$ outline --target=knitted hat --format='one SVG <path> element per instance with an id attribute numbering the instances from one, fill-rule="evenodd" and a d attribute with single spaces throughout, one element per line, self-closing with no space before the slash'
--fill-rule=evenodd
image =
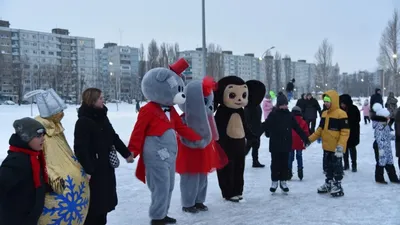
<path id="1" fill-rule="evenodd" d="M 292 112 L 297 111 L 295 112 L 300 112 L 301 114 L 302 111 L 300 107 L 296 106 L 295 105 L 292 109 Z"/>
<path id="2" fill-rule="evenodd" d="M 376 111 L 376 115 L 379 116 L 384 117 L 386 118 L 390 116 L 390 112 L 379 103 L 375 103 L 372 108 L 375 113 Z"/>
<path id="3" fill-rule="evenodd" d="M 284 105 L 288 105 L 288 101 L 285 95 L 283 94 L 279 95 L 277 97 L 277 105 L 278 107 Z"/>
<path id="4" fill-rule="evenodd" d="M 265 97 L 267 99 L 271 99 L 271 95 L 270 94 L 266 94 Z"/>
<path id="5" fill-rule="evenodd" d="M 45 134 L 45 129 L 42 124 L 34 119 L 27 117 L 14 121 L 13 126 L 15 130 L 15 133 L 19 136 L 21 140 L 27 143 L 31 141 L 32 139 L 41 135 Z"/>
<path id="6" fill-rule="evenodd" d="M 330 103 L 331 102 L 331 98 L 329 96 L 325 95 L 323 98 L 324 103 L 325 102 L 329 102 Z"/>

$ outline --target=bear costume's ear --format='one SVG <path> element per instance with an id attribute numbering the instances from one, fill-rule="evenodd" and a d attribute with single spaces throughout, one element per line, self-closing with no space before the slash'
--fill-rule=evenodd
<path id="1" fill-rule="evenodd" d="M 246 82 L 249 91 L 248 102 L 248 106 L 255 106 L 260 105 L 266 93 L 266 89 L 265 85 L 261 82 L 257 80 L 250 80 Z"/>
<path id="2" fill-rule="evenodd" d="M 164 82 L 168 77 L 169 79 L 170 74 L 167 72 L 163 71 L 159 71 L 156 76 L 156 80 L 160 82 Z"/>

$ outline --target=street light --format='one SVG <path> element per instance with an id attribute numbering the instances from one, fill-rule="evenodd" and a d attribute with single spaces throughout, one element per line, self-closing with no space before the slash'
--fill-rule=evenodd
<path id="1" fill-rule="evenodd" d="M 275 46 L 273 46 L 271 47 L 265 51 L 259 59 L 259 60 L 263 60 L 267 53 L 268 55 L 269 51 L 275 48 Z"/>
<path id="2" fill-rule="evenodd" d="M 203 75 L 205 78 L 206 74 L 207 56 L 206 42 L 206 38 L 205 21 L 205 0 L 202 0 L 202 43 L 203 63 L 202 67 L 203 71 Z"/>
<path id="3" fill-rule="evenodd" d="M 117 89 L 118 91 L 117 77 L 115 73 L 114 75 L 112 71 L 111 73 L 110 71 L 110 75 L 112 78 L 113 74 L 115 77 L 115 93 L 116 103 L 117 111 L 119 111 L 118 100 L 119 102 L 118 96 Z M 111 67 L 113 64 L 113 62 L 110 61 L 109 64 Z"/>

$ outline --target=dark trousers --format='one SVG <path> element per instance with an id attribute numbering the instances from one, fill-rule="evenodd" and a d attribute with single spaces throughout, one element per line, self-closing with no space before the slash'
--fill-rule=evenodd
<path id="1" fill-rule="evenodd" d="M 91 213 L 89 210 L 89 212 L 84 223 L 84 225 L 106 225 L 107 223 L 107 213 L 103 214 L 97 214 Z"/>
<path id="2" fill-rule="evenodd" d="M 347 148 L 346 153 L 345 151 L 343 159 L 344 163 L 344 167 L 347 168 L 349 168 L 349 154 L 351 158 L 352 168 L 354 167 L 355 169 L 357 166 L 357 151 L 355 147 L 353 148 Z"/>
<path id="3" fill-rule="evenodd" d="M 223 145 L 220 141 L 221 146 L 224 150 L 227 156 L 229 161 L 227 165 L 223 168 L 217 171 L 218 181 L 223 197 L 227 199 L 243 194 L 244 178 L 245 156 L 245 138 L 241 139 L 234 139 L 224 140 Z"/>
<path id="4" fill-rule="evenodd" d="M 253 161 L 257 161 L 258 160 L 258 156 L 260 145 L 260 139 L 257 140 L 259 141 L 247 141 L 246 146 L 246 150 L 245 154 L 247 155 L 250 151 L 251 148 L 252 151 L 252 157 Z"/>
<path id="5" fill-rule="evenodd" d="M 288 173 L 289 167 L 288 163 L 289 157 L 289 152 L 271 152 L 271 180 L 274 181 L 284 181 L 288 180 Z"/>
<path id="6" fill-rule="evenodd" d="M 369 116 L 364 116 L 364 120 L 365 124 L 372 122 L 371 121 Z"/>
<path id="7" fill-rule="evenodd" d="M 314 133 L 315 132 L 316 120 L 317 119 L 307 119 L 306 122 L 307 120 L 307 124 L 309 128 L 310 134 Z"/>
<path id="8" fill-rule="evenodd" d="M 379 166 L 379 150 L 378 145 L 376 141 L 374 141 L 373 144 L 374 153 L 376 162 L 376 165 Z"/>
<path id="9" fill-rule="evenodd" d="M 334 179 L 336 181 L 341 181 L 343 178 L 343 168 L 342 159 L 335 156 L 335 152 L 328 151 L 324 151 L 324 154 L 326 158 L 326 166 L 327 164 L 326 170 L 327 168 L 326 175 L 326 180 L 329 181 Z"/>
<path id="10" fill-rule="evenodd" d="M 323 170 L 326 174 L 327 170 L 327 157 L 326 159 L 327 153 L 326 155 L 324 149 L 323 151 L 323 161 L 322 159 L 323 163 Z"/>

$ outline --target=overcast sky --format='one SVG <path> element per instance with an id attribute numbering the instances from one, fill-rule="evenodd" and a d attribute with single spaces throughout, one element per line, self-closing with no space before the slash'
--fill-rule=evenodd
<path id="1" fill-rule="evenodd" d="M 207 43 L 212 42 L 218 44 L 225 50 L 231 50 L 235 54 L 253 53 L 257 56 L 261 56 L 265 50 L 272 46 L 283 55 L 289 54 L 293 60 L 305 59 L 309 62 L 313 62 L 315 52 L 324 38 L 328 38 L 334 47 L 334 63 L 339 63 L 342 72 L 352 72 L 365 69 L 374 70 L 377 66 L 378 46 L 381 34 L 396 7 L 400 10 L 400 0 L 213 0 L 206 0 L 206 23 Z M 201 47 L 201 0 L 114 0 L 110 1 L 98 0 L 0 0 L 0 19 L 11 21 L 11 27 L 15 28 L 44 31 L 49 31 L 56 27 L 69 29 L 71 35 L 91 37 L 96 38 L 96 47 L 101 48 L 105 42 L 115 42 L 120 43 L 120 30 L 122 30 L 122 44 L 137 47 L 142 43 L 146 46 L 153 37 L 159 42 L 178 42 L 182 51 Z"/>

